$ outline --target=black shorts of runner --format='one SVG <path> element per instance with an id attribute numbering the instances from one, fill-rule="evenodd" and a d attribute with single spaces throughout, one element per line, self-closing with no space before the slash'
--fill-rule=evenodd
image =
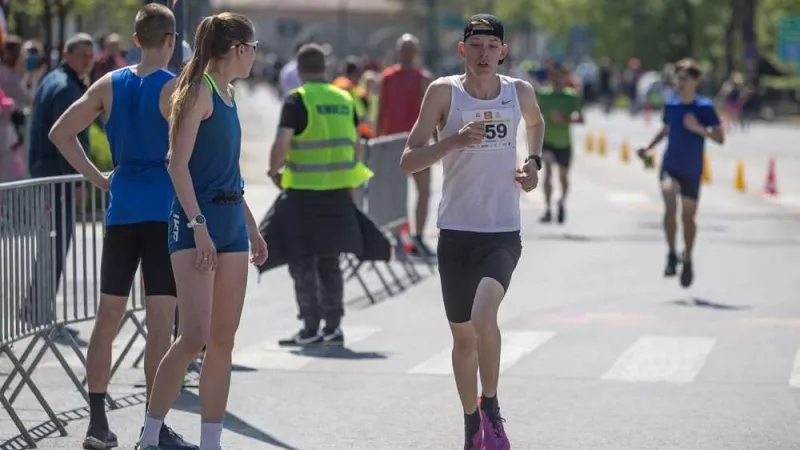
<path id="1" fill-rule="evenodd" d="M 680 186 L 680 195 L 689 199 L 698 200 L 700 191 L 701 181 L 701 176 L 693 177 L 680 174 L 668 168 L 662 166 L 659 179 L 662 182 L 668 178 L 669 178 L 677 182 Z"/>
<path id="2" fill-rule="evenodd" d="M 168 246 L 168 226 L 166 222 L 140 222 L 142 223 L 106 226 L 104 238 L 101 267 L 101 292 L 108 295 L 124 297 L 128 297 L 139 265 L 141 261 L 145 295 L 176 296 L 176 289 Z"/>
<path id="3" fill-rule="evenodd" d="M 547 144 L 543 145 L 543 154 L 550 154 L 553 158 L 558 166 L 566 168 L 569 168 L 571 164 L 572 154 L 572 147 L 558 147 Z"/>
<path id="4" fill-rule="evenodd" d="M 483 278 L 495 279 L 507 291 L 513 274 L 521 254 L 522 245 L 519 231 L 496 233 L 484 233 L 449 230 L 440 230 L 437 252 L 440 277 L 445 310 L 450 323 L 463 323 L 470 320 L 477 287 Z"/>

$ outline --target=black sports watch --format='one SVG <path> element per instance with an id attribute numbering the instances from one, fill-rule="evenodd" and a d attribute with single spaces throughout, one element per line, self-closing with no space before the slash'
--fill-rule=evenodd
<path id="1" fill-rule="evenodd" d="M 530 161 L 530 160 L 534 160 L 537 166 L 537 171 L 540 171 L 542 168 L 542 159 L 540 155 L 529 155 L 525 160 L 524 162 L 526 163 Z"/>

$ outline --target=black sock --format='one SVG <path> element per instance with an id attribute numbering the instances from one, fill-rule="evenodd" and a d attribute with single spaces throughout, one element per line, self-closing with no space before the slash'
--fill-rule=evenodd
<path id="1" fill-rule="evenodd" d="M 474 413 L 470 414 L 464 414 L 465 428 L 465 436 L 466 440 L 471 439 L 479 429 L 481 420 L 480 416 L 480 412 L 477 408 Z"/>
<path id="2" fill-rule="evenodd" d="M 107 430 L 108 425 L 105 408 L 105 399 L 106 393 L 89 393 L 90 417 L 90 422 L 92 425 L 99 426 Z"/>
<path id="3" fill-rule="evenodd" d="M 496 395 L 493 397 L 489 397 L 482 393 L 481 400 L 481 409 L 487 411 L 491 411 L 495 409 L 497 405 L 497 399 Z"/>

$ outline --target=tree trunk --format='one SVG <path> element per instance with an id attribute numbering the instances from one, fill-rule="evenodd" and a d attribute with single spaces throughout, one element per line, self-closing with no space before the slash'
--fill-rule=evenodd
<path id="1" fill-rule="evenodd" d="M 54 47 L 53 42 L 53 9 L 50 1 L 43 1 L 43 10 L 42 19 L 44 27 L 44 36 L 45 36 L 43 44 L 44 48 L 44 56 L 45 56 L 48 69 L 52 67 L 50 55 Z"/>
<path id="2" fill-rule="evenodd" d="M 746 71 L 748 80 L 756 86 L 759 84 L 759 78 L 758 69 L 760 58 L 760 53 L 757 47 L 757 40 L 755 28 L 756 19 L 755 18 L 758 0 L 742 0 L 742 32 L 744 44 L 745 54 Z"/>
<path id="3" fill-rule="evenodd" d="M 684 24 L 685 31 L 684 54 L 687 57 L 694 57 L 694 40 L 695 33 L 694 8 L 690 0 L 683 0 Z"/>
<path id="4" fill-rule="evenodd" d="M 725 53 L 725 76 L 729 77 L 731 73 L 735 70 L 735 65 L 734 52 L 736 47 L 735 42 L 735 33 L 741 24 L 741 17 L 740 13 L 741 7 L 739 0 L 730 0 L 730 11 L 724 37 Z"/>

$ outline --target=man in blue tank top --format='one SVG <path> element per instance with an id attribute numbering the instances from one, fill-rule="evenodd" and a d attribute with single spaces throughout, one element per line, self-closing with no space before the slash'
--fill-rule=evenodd
<path id="1" fill-rule="evenodd" d="M 677 95 L 665 102 L 663 116 L 663 126 L 647 148 L 639 150 L 639 156 L 644 159 L 647 165 L 651 165 L 654 148 L 667 136 L 668 141 L 660 172 L 661 189 L 665 204 L 664 226 L 668 249 L 668 253 L 664 276 L 669 277 L 676 275 L 678 263 L 683 264 L 680 280 L 682 287 L 690 287 L 694 276 L 692 255 L 696 234 L 696 225 L 695 220 L 699 199 L 706 139 L 710 139 L 720 145 L 724 143 L 724 136 L 719 119 L 712 101 L 705 97 L 697 95 L 697 89 L 702 73 L 694 61 L 686 59 L 677 63 L 675 72 Z M 676 249 L 677 219 L 677 198 L 680 197 L 684 244 L 683 257 L 679 260 Z"/>
<path id="2" fill-rule="evenodd" d="M 114 71 L 102 77 L 58 120 L 50 133 L 51 139 L 71 165 L 95 185 L 110 192 L 110 200 L 106 219 L 101 271 L 101 300 L 87 354 L 87 374 L 90 402 L 90 421 L 83 449 L 103 449 L 117 446 L 117 436 L 109 429 L 104 406 L 110 373 L 112 343 L 125 312 L 127 301 L 137 269 L 141 265 L 147 302 L 147 341 L 145 353 L 145 371 L 148 399 L 158 365 L 170 345 L 176 300 L 176 290 L 167 241 L 167 223 L 174 194 L 172 184 L 167 171 L 169 98 L 175 87 L 174 75 L 165 69 L 173 53 L 176 40 L 174 15 L 168 7 L 149 3 L 137 13 L 134 40 L 142 50 L 140 64 Z M 110 177 L 103 175 L 86 156 L 76 136 L 102 113 L 107 117 L 106 129 L 115 169 Z M 163 450 L 199 448 L 188 443 L 166 426 L 161 426 L 159 448 Z"/>

